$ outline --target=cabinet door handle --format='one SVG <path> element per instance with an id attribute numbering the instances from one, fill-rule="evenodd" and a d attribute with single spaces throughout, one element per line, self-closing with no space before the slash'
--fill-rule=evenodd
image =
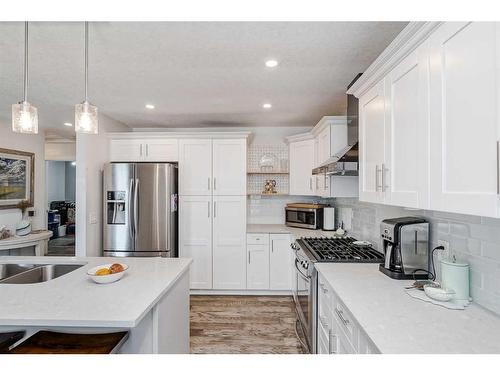
<path id="1" fill-rule="evenodd" d="M 312 177 L 310 177 L 310 185 L 309 183 L 310 187 L 311 192 L 312 190 Z"/>
<path id="2" fill-rule="evenodd" d="M 210 201 L 207 202 L 208 214 L 208 218 L 210 218 Z"/>
<path id="3" fill-rule="evenodd" d="M 141 158 L 143 154 L 143 146 L 144 145 L 140 144 L 140 154 Z"/>
<path id="4" fill-rule="evenodd" d="M 210 177 L 208 177 L 208 184 L 207 184 L 209 192 L 211 190 Z"/>
<path id="5" fill-rule="evenodd" d="M 329 346 L 329 354 L 337 354 L 337 350 L 336 346 L 338 345 L 335 345 L 335 349 L 333 343 L 335 342 L 336 344 L 337 340 L 337 335 L 332 332 L 332 330 L 329 330 L 329 338 L 328 342 Z"/>
<path id="6" fill-rule="evenodd" d="M 318 177 L 316 176 L 315 180 L 316 178 L 316 190 L 319 190 L 318 183 Z"/>
<path id="7" fill-rule="evenodd" d="M 216 211 L 217 213 L 216 208 L 216 203 L 214 200 L 214 208 L 213 217 L 216 218 Z"/>
<path id="8" fill-rule="evenodd" d="M 381 173 L 382 171 L 382 190 L 384 193 L 389 186 L 387 185 L 386 184 L 386 171 L 388 171 L 388 170 L 385 166 L 385 164 L 382 164 Z"/>
<path id="9" fill-rule="evenodd" d="M 214 177 L 213 181 L 214 187 L 213 189 L 215 192 L 216 188 L 216 177 Z"/>
<path id="10" fill-rule="evenodd" d="M 497 147 L 497 154 L 496 152 L 497 160 L 497 194 L 500 195 L 500 141 L 497 141 L 496 145 Z"/>
<path id="11" fill-rule="evenodd" d="M 146 152 L 146 156 L 149 156 L 149 146 L 147 143 L 145 146 Z"/>
<path id="12" fill-rule="evenodd" d="M 274 240 L 271 240 L 271 252 L 275 251 L 274 250 Z"/>
<path id="13" fill-rule="evenodd" d="M 325 189 L 328 189 L 329 186 L 328 185 L 329 179 L 326 173 L 325 174 L 325 179 L 324 181 Z"/>
<path id="14" fill-rule="evenodd" d="M 344 315 L 343 317 L 343 311 L 336 308 L 335 307 L 335 311 L 337 315 L 344 325 L 346 326 L 350 323 L 348 319 L 345 319 Z"/>
<path id="15" fill-rule="evenodd" d="M 251 253 L 249 250 L 248 255 L 248 262 L 250 265 L 251 261 Z"/>
<path id="16" fill-rule="evenodd" d="M 378 189 L 382 187 L 379 184 L 379 174 L 380 170 L 378 165 L 375 165 L 375 189 L 377 193 L 378 191 Z"/>

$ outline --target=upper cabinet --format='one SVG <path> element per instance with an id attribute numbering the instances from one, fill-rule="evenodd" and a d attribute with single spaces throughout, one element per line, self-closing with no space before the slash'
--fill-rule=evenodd
<path id="1" fill-rule="evenodd" d="M 179 195 L 212 195 L 212 188 L 213 184 L 212 173 L 212 139 L 181 139 L 179 142 Z"/>
<path id="2" fill-rule="evenodd" d="M 430 138 L 431 162 L 430 166 L 431 190 L 431 207 L 436 210 L 451 211 L 484 216 L 498 216 L 498 152 L 500 103 L 499 98 L 499 84 L 500 50 L 498 35 L 499 25 L 494 23 L 479 22 L 475 23 L 445 23 L 430 37 L 431 79 L 431 131 Z"/>
<path id="3" fill-rule="evenodd" d="M 349 91 L 360 98 L 360 200 L 402 206 L 495 217 L 499 217 L 499 137 L 500 131 L 499 110 L 500 27 L 498 23 L 472 22 L 416 23 L 409 25 L 371 66 Z"/>
<path id="4" fill-rule="evenodd" d="M 133 138 L 125 138 L 123 139 L 111 139 L 109 145 L 110 161 L 115 162 L 176 162 L 179 160 L 178 147 L 178 139 L 157 139 L 153 138 L 149 139 Z"/>
<path id="5" fill-rule="evenodd" d="M 241 138 L 237 139 L 181 139 L 179 142 L 179 190 L 181 195 L 215 195 L 219 196 L 228 195 L 246 195 L 246 139 Z"/>
<path id="6" fill-rule="evenodd" d="M 246 195 L 246 168 L 247 164 L 246 153 L 246 139 L 213 139 L 213 191 L 214 195 Z"/>
<path id="7" fill-rule="evenodd" d="M 314 168 L 315 160 L 315 140 L 311 138 L 297 141 L 292 141 L 289 143 L 290 173 L 289 191 L 290 195 L 301 195 L 305 196 L 312 195 L 316 195 L 315 190 L 315 176 L 312 175 L 312 169 Z"/>

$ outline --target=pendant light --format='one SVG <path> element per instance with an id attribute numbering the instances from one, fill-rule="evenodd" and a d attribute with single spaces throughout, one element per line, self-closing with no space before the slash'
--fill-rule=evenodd
<path id="1" fill-rule="evenodd" d="M 91 104 L 88 100 L 88 22 L 85 22 L 85 99 L 82 103 L 75 105 L 75 131 L 80 133 L 93 134 L 98 134 L 98 111 L 97 107 Z"/>
<path id="2" fill-rule="evenodd" d="M 28 85 L 28 22 L 25 22 L 25 39 L 24 72 L 23 95 L 23 101 L 12 105 L 12 130 L 17 133 L 38 134 L 38 119 L 37 108 L 33 106 L 27 101 Z"/>

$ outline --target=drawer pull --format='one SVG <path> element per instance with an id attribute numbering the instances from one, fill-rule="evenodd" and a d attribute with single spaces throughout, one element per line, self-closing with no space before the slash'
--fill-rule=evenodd
<path id="1" fill-rule="evenodd" d="M 323 292 L 324 293 L 328 293 L 328 288 L 325 287 L 325 284 L 320 282 L 319 284 L 321 289 Z"/>
<path id="2" fill-rule="evenodd" d="M 329 333 L 329 338 L 328 342 L 329 346 L 329 354 L 337 354 L 337 335 L 332 332 L 332 330 L 330 330 Z M 335 343 L 335 348 L 334 345 L 334 341 Z"/>
<path id="3" fill-rule="evenodd" d="M 337 315 L 344 325 L 346 326 L 350 323 L 348 319 L 346 319 L 343 315 L 343 311 L 336 308 L 335 311 Z"/>

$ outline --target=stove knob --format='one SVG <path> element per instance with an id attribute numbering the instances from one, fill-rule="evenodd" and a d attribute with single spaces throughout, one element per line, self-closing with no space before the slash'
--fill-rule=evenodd
<path id="1" fill-rule="evenodd" d="M 298 245 L 295 243 L 293 243 L 290 245 L 293 250 L 298 251 L 299 249 Z"/>

